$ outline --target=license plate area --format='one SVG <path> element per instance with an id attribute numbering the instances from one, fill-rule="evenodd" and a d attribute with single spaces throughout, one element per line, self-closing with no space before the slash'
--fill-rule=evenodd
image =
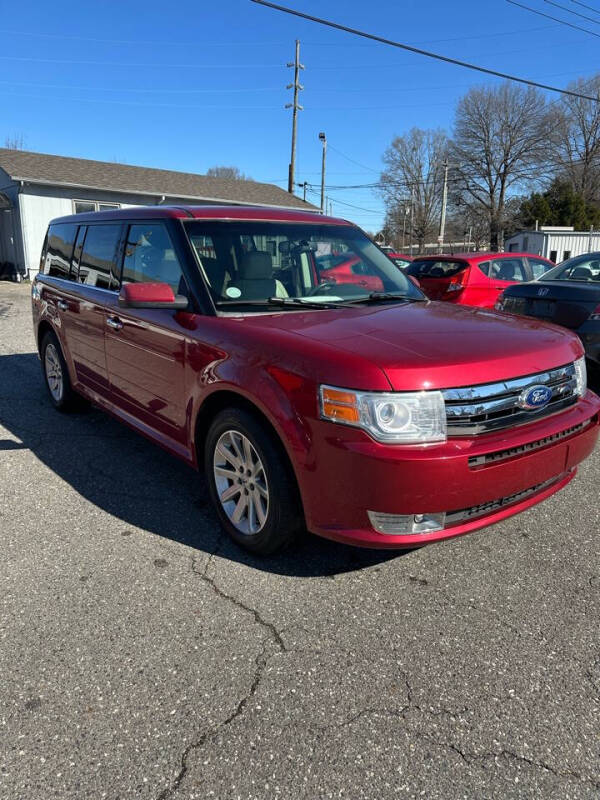
<path id="1" fill-rule="evenodd" d="M 533 315 L 548 318 L 553 318 L 555 310 L 555 301 L 543 300 L 534 300 L 532 306 Z"/>

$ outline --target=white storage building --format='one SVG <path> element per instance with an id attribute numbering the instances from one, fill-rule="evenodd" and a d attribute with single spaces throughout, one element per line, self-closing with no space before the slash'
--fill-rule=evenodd
<path id="1" fill-rule="evenodd" d="M 521 231 L 505 240 L 505 250 L 509 252 L 523 252 L 534 253 L 558 263 L 572 257 L 591 252 L 600 251 L 600 231 L 575 231 L 573 227 L 557 227 L 543 226 L 538 230 L 529 230 Z"/>

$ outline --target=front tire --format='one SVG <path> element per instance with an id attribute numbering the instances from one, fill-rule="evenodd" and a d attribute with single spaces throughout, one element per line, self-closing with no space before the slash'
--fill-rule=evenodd
<path id="1" fill-rule="evenodd" d="M 207 434 L 204 451 L 204 466 L 211 499 L 223 528 L 238 545 L 255 554 L 269 555 L 288 545 L 303 527 L 303 516 L 296 482 L 280 443 L 268 429 L 244 409 L 230 408 L 219 413 L 213 421 Z"/>
<path id="2" fill-rule="evenodd" d="M 51 402 L 56 409 L 62 412 L 68 412 L 79 409 L 84 403 L 83 399 L 74 391 L 72 387 L 66 362 L 64 358 L 60 344 L 56 335 L 49 330 L 44 336 L 40 350 L 42 369 Z"/>

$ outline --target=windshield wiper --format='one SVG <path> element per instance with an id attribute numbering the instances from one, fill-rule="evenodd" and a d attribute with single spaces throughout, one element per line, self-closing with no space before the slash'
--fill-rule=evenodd
<path id="1" fill-rule="evenodd" d="M 373 292 L 368 295 L 363 297 L 355 298 L 346 301 L 346 304 L 354 304 L 370 302 L 387 302 L 393 300 L 401 301 L 407 303 L 420 302 L 424 302 L 425 298 L 415 298 L 402 294 L 383 292 Z"/>
<path id="2" fill-rule="evenodd" d="M 263 300 L 247 300 L 239 299 L 218 301 L 216 305 L 220 307 L 225 306 L 263 306 L 268 305 L 291 308 L 292 307 L 297 308 L 301 306 L 315 309 L 340 308 L 346 307 L 344 303 L 339 303 L 328 301 L 321 302 L 307 298 L 288 298 L 270 297 Z"/>

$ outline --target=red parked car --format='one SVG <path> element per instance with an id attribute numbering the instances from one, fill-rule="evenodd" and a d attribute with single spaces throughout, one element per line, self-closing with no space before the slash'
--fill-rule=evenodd
<path id="1" fill-rule="evenodd" d="M 505 288 L 519 282 L 526 282 L 536 279 L 555 266 L 553 262 L 536 255 L 523 253 L 470 253 L 466 254 L 418 256 L 406 270 L 407 274 L 415 276 L 430 299 L 439 300 L 492 309 Z"/>
<path id="2" fill-rule="evenodd" d="M 600 399 L 587 390 L 583 347 L 575 334 L 537 321 L 431 301 L 353 224 L 307 212 L 259 208 L 206 206 L 133 208 L 65 217 L 51 222 L 42 254 L 41 269 L 32 286 L 33 319 L 44 377 L 52 404 L 62 412 L 75 408 L 82 399 L 91 401 L 204 473 L 221 526 L 241 545 L 256 553 L 271 553 L 305 528 L 325 537 L 371 547 L 405 548 L 463 534 L 510 516 L 537 503 L 567 484 L 598 441 Z M 358 258 L 365 268 L 354 282 L 324 282 L 318 257 L 334 253 Z M 382 291 L 371 291 L 361 283 L 364 273 L 379 280 Z"/>
<path id="3" fill-rule="evenodd" d="M 348 253 L 334 253 L 315 257 L 316 266 L 319 283 L 344 284 L 352 284 L 360 286 L 369 291 L 383 291 L 384 287 L 383 282 L 380 277 L 372 273 L 368 263 L 359 257 Z"/>

